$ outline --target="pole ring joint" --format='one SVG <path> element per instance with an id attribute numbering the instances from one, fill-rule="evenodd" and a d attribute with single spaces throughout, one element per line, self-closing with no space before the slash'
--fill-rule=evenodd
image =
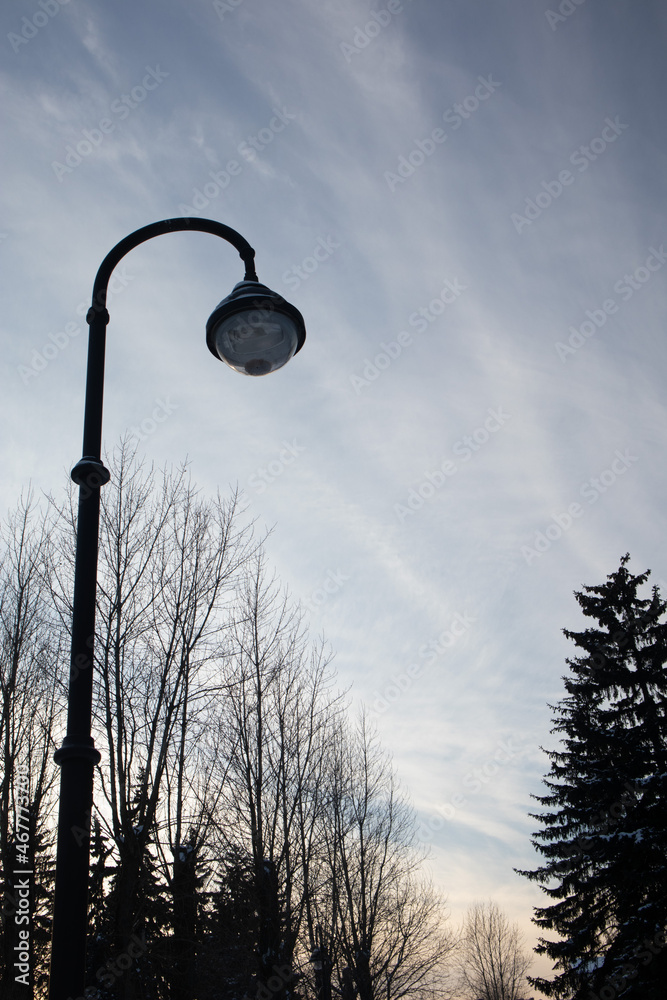
<path id="1" fill-rule="evenodd" d="M 89 488 L 98 488 L 106 484 L 110 481 L 111 476 L 109 471 L 98 458 L 84 456 L 74 467 L 71 472 L 71 478 L 78 486 Z"/>
<path id="2" fill-rule="evenodd" d="M 86 321 L 89 326 L 98 318 L 102 319 L 105 326 L 110 322 L 110 315 L 105 306 L 100 307 L 92 305 L 89 309 L 86 315 Z"/>

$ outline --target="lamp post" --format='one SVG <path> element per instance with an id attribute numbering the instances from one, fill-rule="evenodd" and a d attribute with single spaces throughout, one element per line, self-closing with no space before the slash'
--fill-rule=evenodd
<path id="1" fill-rule="evenodd" d="M 110 320 L 106 305 L 108 283 L 117 264 L 131 249 L 156 236 L 175 231 L 200 231 L 220 237 L 234 246 L 246 266 L 244 278 L 216 308 L 206 324 L 207 345 L 214 355 L 239 372 L 255 377 L 281 368 L 303 345 L 306 334 L 302 313 L 258 281 L 254 265 L 254 250 L 240 234 L 223 224 L 207 219 L 183 218 L 160 221 L 137 230 L 118 243 L 103 260 L 95 278 L 91 308 L 88 312 L 89 335 L 82 457 L 70 474 L 79 488 L 67 727 L 63 743 L 53 756 L 61 771 L 49 1000 L 76 1000 L 83 996 L 85 981 L 87 906 L 94 766 L 101 760 L 91 735 L 95 619 L 99 528 L 100 488 L 111 478 L 101 459 L 101 443 L 106 326 Z"/>

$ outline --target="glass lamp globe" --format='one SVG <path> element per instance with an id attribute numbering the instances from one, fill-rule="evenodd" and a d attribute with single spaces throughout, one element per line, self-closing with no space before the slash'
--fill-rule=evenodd
<path id="1" fill-rule="evenodd" d="M 304 321 L 300 312 L 277 293 L 256 281 L 242 281 L 236 285 L 230 295 L 223 299 L 210 316 L 206 326 L 208 348 L 215 356 L 240 373 L 253 376 L 265 375 L 282 367 L 303 345 L 306 334 Z"/>

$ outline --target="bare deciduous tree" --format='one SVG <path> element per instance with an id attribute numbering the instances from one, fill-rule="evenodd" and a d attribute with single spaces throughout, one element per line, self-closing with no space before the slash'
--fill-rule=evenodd
<path id="1" fill-rule="evenodd" d="M 507 917 L 494 901 L 486 903 L 477 902 L 468 910 L 463 926 L 457 959 L 458 985 L 462 996 L 471 1000 L 521 1000 L 525 995 L 527 971 L 531 962 L 524 951 L 521 937 L 517 924 L 511 924 Z"/>
<path id="2" fill-rule="evenodd" d="M 172 997 L 187 997 L 191 993 L 196 914 L 192 906 L 189 856 L 200 849 L 212 792 L 199 744 L 220 687 L 215 665 L 229 620 L 239 571 L 253 546 L 251 530 L 240 526 L 237 498 L 201 500 L 183 467 L 160 478 L 135 461 L 133 454 L 121 445 L 111 460 L 112 477 L 102 494 L 97 606 L 94 720 L 97 744 L 104 751 L 99 773 L 98 815 L 111 844 L 115 870 L 105 902 L 106 931 L 97 935 L 107 953 L 97 952 L 93 965 L 127 952 L 136 936 L 148 935 L 144 958 L 128 968 L 114 988 L 121 997 L 161 996 L 168 987 Z M 65 619 L 70 611 L 71 542 L 63 535 L 61 566 L 70 568 L 60 574 L 58 604 Z M 138 992 L 139 977 L 152 981 L 150 993 Z M 65 522 L 74 523 L 70 510 L 64 509 Z"/>
<path id="3" fill-rule="evenodd" d="M 56 682 L 56 668 L 64 638 L 50 614 L 48 578 L 51 560 L 50 527 L 28 497 L 9 518 L 0 536 L 0 751 L 3 763 L 0 784 L 0 848 L 2 907 L 2 966 L 0 976 L 3 997 L 25 994 L 28 985 L 36 996 L 43 995 L 48 964 L 52 878 L 53 817 L 57 771 L 52 761 L 56 720 L 64 702 Z M 19 926 L 29 937 L 28 979 L 17 980 L 16 953 Z M 26 878 L 18 876 L 15 871 L 29 871 L 29 894 L 24 893 Z M 22 883 L 20 894 L 15 885 Z"/>
<path id="4" fill-rule="evenodd" d="M 414 812 L 398 790 L 392 766 L 363 715 L 355 732 L 340 728 L 329 780 L 330 792 L 322 835 L 327 847 L 330 898 L 329 931 L 339 985 L 351 981 L 360 1000 L 394 1000 L 406 996 L 425 998 L 446 995 L 445 974 L 447 960 L 455 945 L 452 937 L 443 930 L 444 911 L 441 900 L 419 874 L 423 858 L 416 846 Z"/>
<path id="5" fill-rule="evenodd" d="M 262 986 L 280 979 L 282 987 L 270 987 L 275 998 L 289 995 L 295 967 L 299 962 L 298 946 L 304 927 L 310 927 L 308 915 L 313 890 L 311 866 L 314 852 L 315 822 L 320 804 L 328 732 L 340 710 L 340 698 L 331 693 L 327 659 L 321 647 L 310 649 L 298 612 L 273 581 L 268 579 L 261 553 L 249 567 L 236 612 L 236 621 L 225 659 L 226 697 L 219 725 L 220 742 L 226 769 L 225 804 L 222 826 L 225 852 L 232 851 L 253 861 L 257 914 L 257 980 Z"/>
<path id="6" fill-rule="evenodd" d="M 311 644 L 298 609 L 265 570 L 265 557 L 234 496 L 226 502 L 199 497 L 183 467 L 161 477 L 143 467 L 123 445 L 109 462 L 113 477 L 102 493 L 93 716 L 96 743 L 102 752 L 93 817 L 88 983 L 102 1000 L 217 1000 L 258 993 L 279 1000 L 322 995 L 324 975 L 311 961 L 316 943 L 329 949 L 334 985 L 344 1000 L 427 1000 L 446 996 L 442 971 L 453 941 L 443 932 L 441 900 L 420 877 L 412 811 L 397 789 L 391 765 L 363 720 L 357 731 L 349 728 L 323 643 Z M 56 774 L 51 758 L 66 692 L 64 663 L 71 622 L 76 504 L 71 499 L 34 525 L 27 505 L 0 544 L 0 630 L 0 745 L 4 767 L 0 783 L 0 857 L 8 901 L 15 848 L 17 764 L 28 763 L 32 855 L 52 828 L 44 817 Z M 6 965 L 12 943 L 5 933 L 1 941 Z"/>

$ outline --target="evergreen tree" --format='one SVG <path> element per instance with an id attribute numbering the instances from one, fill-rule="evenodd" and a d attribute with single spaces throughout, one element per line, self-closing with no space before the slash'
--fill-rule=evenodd
<path id="1" fill-rule="evenodd" d="M 87 946 L 87 967 L 89 981 L 95 984 L 96 1000 L 111 1000 L 115 994 L 108 988 L 113 986 L 112 977 L 106 965 L 113 948 L 112 931 L 107 905 L 108 887 L 109 877 L 115 875 L 116 869 L 109 861 L 113 854 L 113 849 L 102 830 L 99 818 L 95 816 L 91 830 L 90 867 L 88 905 L 89 932 Z"/>
<path id="2" fill-rule="evenodd" d="M 167 985 L 172 964 L 171 916 L 165 882 L 155 852 L 155 833 L 153 829 L 146 830 L 140 821 L 143 817 L 146 776 L 140 769 L 135 790 L 129 804 L 122 833 L 118 838 L 112 855 L 116 862 L 114 866 L 99 870 L 99 854 L 105 860 L 109 853 L 103 840 L 94 840 L 94 868 L 93 889 L 95 894 L 100 891 L 99 882 L 111 871 L 108 892 L 103 897 L 105 906 L 99 923 L 103 930 L 96 938 L 95 964 L 88 967 L 89 984 L 100 991 L 99 996 L 116 1000 L 160 1000 L 168 995 Z"/>
<path id="3" fill-rule="evenodd" d="M 203 867 L 201 856 L 202 852 L 195 830 L 190 830 L 184 842 L 175 847 L 170 883 L 172 936 L 169 942 L 171 953 L 170 1000 L 191 1000 L 198 996 L 196 958 L 201 935 L 201 912 L 203 901 L 202 891 L 208 869 Z"/>
<path id="4" fill-rule="evenodd" d="M 637 594 L 650 573 L 634 575 L 627 569 L 628 555 L 603 585 L 587 587 L 575 595 L 583 613 L 597 624 L 580 632 L 564 630 L 581 654 L 567 661 L 572 673 L 564 678 L 567 695 L 556 708 L 553 731 L 561 735 L 561 749 L 547 753 L 552 765 L 545 783 L 549 794 L 534 797 L 549 811 L 531 815 L 543 825 L 533 844 L 546 860 L 538 870 L 520 873 L 539 883 L 553 903 L 535 910 L 534 922 L 543 930 L 558 932 L 560 940 L 541 939 L 536 951 L 553 959 L 555 978 L 530 980 L 548 996 L 592 1000 L 664 999 L 667 974 L 667 940 L 664 933 L 667 916 L 667 833 L 664 804 L 667 791 L 667 624 L 660 620 L 667 606 L 654 586 L 651 598 Z"/>
<path id="5" fill-rule="evenodd" d="M 257 990 L 256 968 L 259 943 L 258 897 L 252 858 L 233 848 L 220 861 L 216 887 L 206 894 L 209 904 L 203 916 L 202 940 L 198 956 L 198 981 L 201 997 L 207 1000 L 225 1000 L 255 994 Z"/>

